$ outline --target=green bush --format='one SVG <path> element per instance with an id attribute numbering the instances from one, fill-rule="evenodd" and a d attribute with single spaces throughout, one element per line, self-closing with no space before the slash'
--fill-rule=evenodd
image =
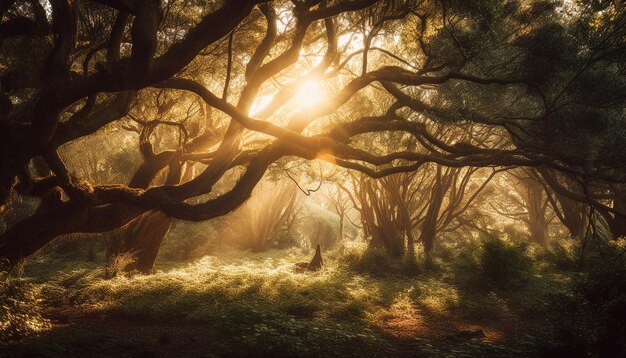
<path id="1" fill-rule="evenodd" d="M 285 249 L 295 247 L 301 247 L 304 240 L 300 233 L 294 231 L 292 232 L 283 231 L 283 232 L 278 233 L 274 241 L 272 241 L 272 247 L 276 249 Z"/>
<path id="2" fill-rule="evenodd" d="M 609 258 L 595 262 L 589 269 L 573 282 L 571 292 L 553 296 L 547 306 L 546 314 L 555 328 L 554 341 L 545 349 L 549 352 L 561 351 L 567 347 L 574 347 L 579 354 L 588 356 L 613 357 L 626 357 L 626 260 L 622 259 Z"/>
<path id="3" fill-rule="evenodd" d="M 505 241 L 494 235 L 490 235 L 484 239 L 479 254 L 479 261 L 481 276 L 501 288 L 510 288 L 523 286 L 527 282 L 530 277 L 532 268 L 532 261 L 526 256 L 524 247 Z"/>
<path id="4" fill-rule="evenodd" d="M 589 318 L 592 322 L 591 345 L 594 351 L 613 356 L 626 356 L 626 263 L 622 260 L 606 260 L 594 267 L 586 277 L 575 285 L 575 296 L 584 304 L 578 307 L 583 307 L 589 310 Z"/>
<path id="5" fill-rule="evenodd" d="M 383 248 L 368 248 L 361 253 L 356 252 L 352 252 L 345 254 L 342 260 L 348 267 L 350 269 L 356 272 L 367 273 L 374 275 L 385 275 L 398 270 L 393 267 L 393 260 Z"/>
<path id="6" fill-rule="evenodd" d="M 557 268 L 563 270 L 573 270 L 578 268 L 580 245 L 578 241 L 570 238 L 566 239 L 556 240 L 550 243 L 549 247 L 545 251 L 544 257 L 546 260 Z"/>

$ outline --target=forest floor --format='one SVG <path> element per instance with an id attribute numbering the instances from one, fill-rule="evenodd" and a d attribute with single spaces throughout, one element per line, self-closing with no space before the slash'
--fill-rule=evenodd
<path id="1" fill-rule="evenodd" d="M 295 273 L 293 263 L 309 259 L 313 251 L 297 249 L 276 250 L 254 254 L 227 249 L 191 263 L 184 264 L 160 260 L 155 275 L 104 279 L 103 264 L 47 255 L 31 259 L 24 268 L 24 276 L 36 292 L 42 323 L 37 334 L 0 345 L 0 357 L 99 357 L 266 356 L 431 356 L 454 357 L 493 356 L 539 356 L 542 334 L 547 328 L 540 309 L 546 297 L 563 289 L 570 278 L 566 274 L 545 268 L 537 268 L 527 286 L 513 290 L 486 288 L 467 278 L 472 276 L 471 268 L 439 266 L 435 269 L 408 274 L 394 273 L 365 273 L 352 270 L 346 265 L 349 255 L 339 250 L 325 253 L 325 269 L 316 273 Z"/>

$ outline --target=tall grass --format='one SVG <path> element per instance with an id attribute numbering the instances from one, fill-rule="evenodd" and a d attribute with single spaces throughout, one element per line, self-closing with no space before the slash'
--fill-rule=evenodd
<path id="1" fill-rule="evenodd" d="M 6 272 L 0 272 L 0 342 L 20 339 L 32 335 L 50 328 L 50 322 L 42 314 L 39 302 L 39 296 L 35 287 L 22 279 L 18 278 L 9 277 Z"/>

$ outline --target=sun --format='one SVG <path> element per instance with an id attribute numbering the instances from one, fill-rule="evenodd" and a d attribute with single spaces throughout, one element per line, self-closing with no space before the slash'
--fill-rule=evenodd
<path id="1" fill-rule="evenodd" d="M 299 86 L 298 93 L 296 96 L 296 100 L 300 106 L 307 108 L 316 106 L 322 102 L 324 98 L 322 90 L 318 81 L 310 80 L 306 80 Z"/>

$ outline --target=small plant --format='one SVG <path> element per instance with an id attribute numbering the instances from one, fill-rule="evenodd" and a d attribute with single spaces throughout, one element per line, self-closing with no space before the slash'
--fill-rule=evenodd
<path id="1" fill-rule="evenodd" d="M 593 333 L 588 338 L 592 352 L 598 353 L 602 356 L 626 356 L 626 310 L 626 262 L 622 259 L 609 258 L 596 264 L 583 279 L 575 284 L 574 294 L 580 303 L 577 307 L 588 312 L 579 316 L 586 317 Z"/>
<path id="2" fill-rule="evenodd" d="M 479 257 L 479 262 L 482 276 L 501 288 L 510 288 L 523 286 L 527 282 L 531 275 L 532 263 L 530 259 L 526 256 L 524 248 L 518 245 L 504 241 L 495 235 L 491 235 L 485 238 L 480 250 Z"/>
<path id="3" fill-rule="evenodd" d="M 105 277 L 109 278 L 116 277 L 119 273 L 124 273 L 129 266 L 133 264 L 136 260 L 134 252 L 125 252 L 113 256 L 109 260 L 106 268 Z"/>

